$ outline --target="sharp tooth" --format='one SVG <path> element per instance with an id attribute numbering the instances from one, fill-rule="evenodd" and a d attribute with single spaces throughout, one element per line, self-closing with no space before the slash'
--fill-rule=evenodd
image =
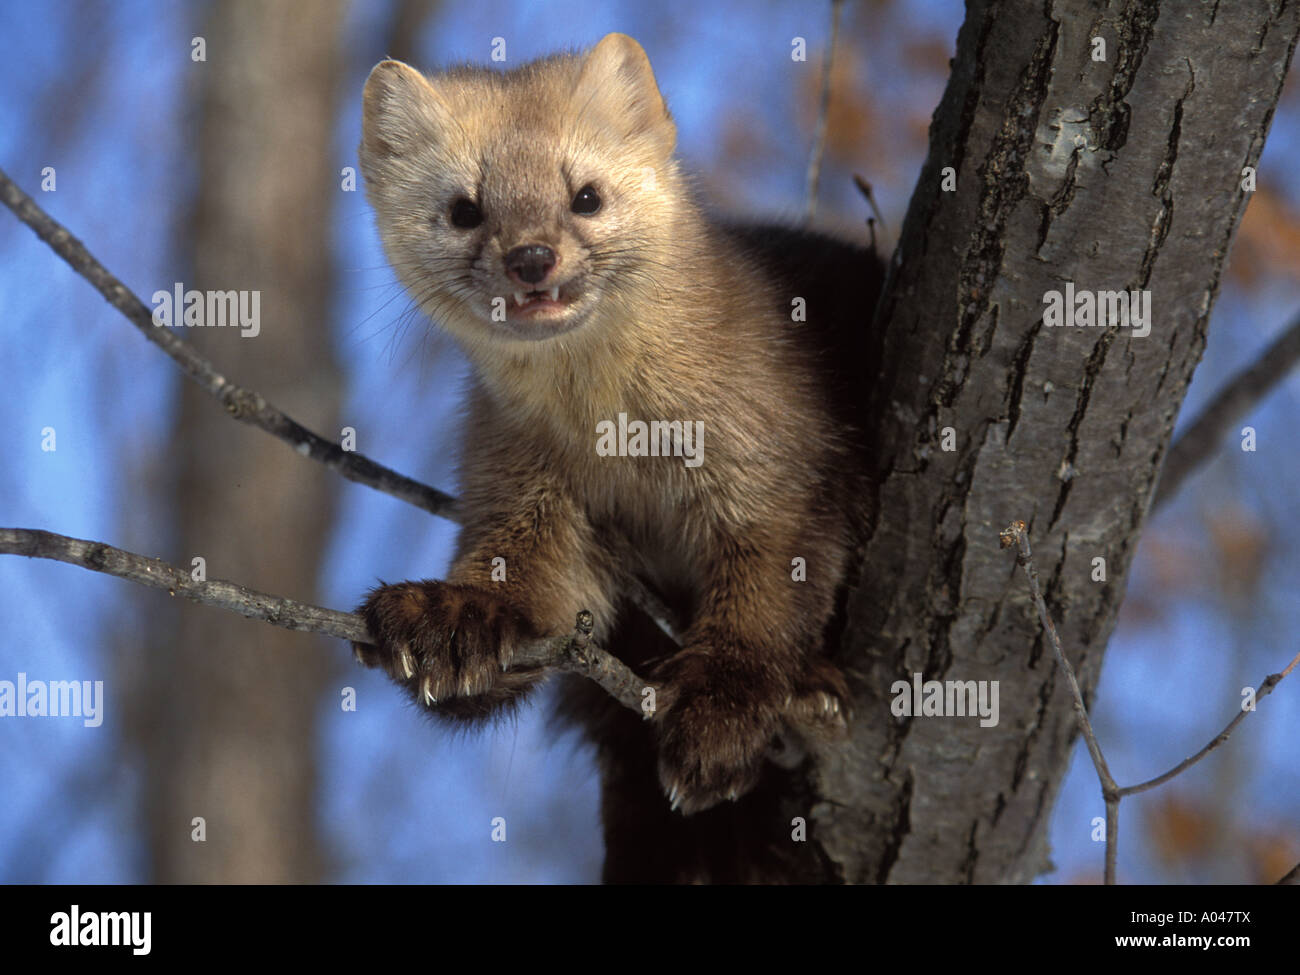
<path id="1" fill-rule="evenodd" d="M 550 290 L 549 295 L 551 301 L 558 301 L 559 293 L 559 287 L 555 287 Z"/>
<path id="2" fill-rule="evenodd" d="M 515 291 L 513 294 L 516 304 L 522 306 L 525 301 L 525 294 L 521 291 Z"/>

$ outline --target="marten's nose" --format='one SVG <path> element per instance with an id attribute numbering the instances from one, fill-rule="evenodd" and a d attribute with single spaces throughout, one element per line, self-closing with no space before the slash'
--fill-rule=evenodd
<path id="1" fill-rule="evenodd" d="M 513 248 L 505 256 L 504 260 L 508 275 L 524 284 L 533 285 L 541 284 L 555 266 L 557 259 L 553 250 L 543 245 L 526 245 Z"/>

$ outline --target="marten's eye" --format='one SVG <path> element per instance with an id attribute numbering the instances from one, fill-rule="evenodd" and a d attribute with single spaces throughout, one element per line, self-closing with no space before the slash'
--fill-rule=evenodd
<path id="1" fill-rule="evenodd" d="M 450 218 L 453 225 L 462 229 L 472 229 L 480 225 L 483 220 L 482 212 L 477 205 L 468 199 L 463 197 L 456 200 L 451 207 Z"/>
<path id="2" fill-rule="evenodd" d="M 600 209 L 602 201 L 593 187 L 588 184 L 579 190 L 571 204 L 571 209 L 575 214 L 586 215 L 592 215 Z"/>

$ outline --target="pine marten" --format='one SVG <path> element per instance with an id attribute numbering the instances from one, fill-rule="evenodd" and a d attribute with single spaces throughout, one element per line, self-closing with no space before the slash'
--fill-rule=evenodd
<path id="1" fill-rule="evenodd" d="M 831 733 L 847 719 L 848 687 L 826 649 L 872 494 L 861 404 L 873 375 L 868 330 L 884 267 L 868 249 L 802 230 L 726 223 L 701 209 L 674 155 L 676 130 L 642 47 L 630 37 L 611 33 L 587 53 L 552 56 L 507 72 L 464 65 L 430 77 L 391 59 L 374 67 L 365 86 L 361 165 L 386 252 L 400 279 L 425 313 L 458 340 L 474 369 L 463 445 L 459 547 L 447 579 L 381 586 L 359 608 L 376 643 L 355 648 L 362 662 L 380 667 L 432 711 L 457 721 L 481 720 L 515 704 L 547 674 L 511 665 L 519 642 L 572 632 L 579 609 L 594 613 L 596 638 L 658 689 L 651 720 L 623 709 L 590 683 L 572 679 L 562 710 L 594 738 L 602 770 L 607 880 L 792 880 L 817 876 L 790 833 L 790 773 L 766 760 L 777 735 Z M 684 625 L 676 647 L 626 603 L 629 573 L 662 594 Z"/>

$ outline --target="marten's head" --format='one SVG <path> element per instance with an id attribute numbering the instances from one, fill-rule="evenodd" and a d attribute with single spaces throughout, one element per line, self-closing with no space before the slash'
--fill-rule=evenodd
<path id="1" fill-rule="evenodd" d="M 666 265 L 683 188 L 674 157 L 675 129 L 642 47 L 627 35 L 610 34 L 584 55 L 556 55 L 507 72 L 462 66 L 428 78 L 400 61 L 383 61 L 373 69 L 365 86 L 360 162 L 387 253 L 401 280 L 423 309 L 470 347 L 548 339 L 598 319 L 602 310 L 628 311 L 654 293 L 657 269 Z"/>

